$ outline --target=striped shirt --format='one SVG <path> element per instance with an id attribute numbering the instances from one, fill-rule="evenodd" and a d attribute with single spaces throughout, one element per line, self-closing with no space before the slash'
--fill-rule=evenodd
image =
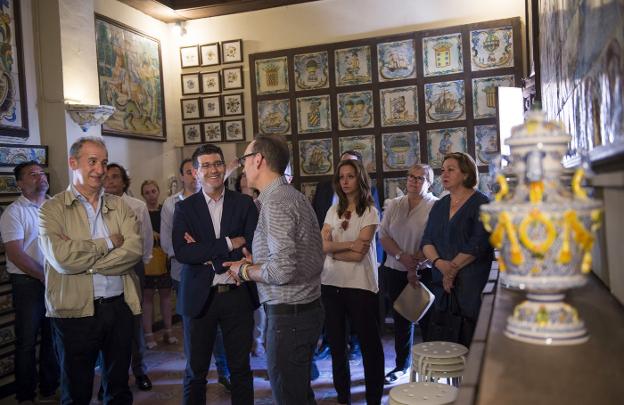
<path id="1" fill-rule="evenodd" d="M 320 277 L 323 267 L 324 257 L 317 219 L 308 199 L 287 182 L 283 176 L 275 180 L 260 194 L 259 201 L 261 206 L 258 223 L 253 240 L 253 255 L 255 263 L 260 263 L 263 282 L 257 284 L 261 303 L 273 304 L 301 304 L 310 302 L 320 297 Z"/>

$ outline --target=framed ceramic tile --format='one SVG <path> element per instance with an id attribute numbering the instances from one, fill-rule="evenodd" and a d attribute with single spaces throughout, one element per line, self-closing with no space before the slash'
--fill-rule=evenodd
<path id="1" fill-rule="evenodd" d="M 335 50 L 335 66 L 336 86 L 346 86 L 372 83 L 371 64 L 371 52 L 369 46 L 355 47 Z"/>
<path id="2" fill-rule="evenodd" d="M 300 183 L 300 190 L 309 200 L 311 204 L 315 195 L 318 184 L 317 182 L 304 182 Z"/>
<path id="3" fill-rule="evenodd" d="M 403 87 L 382 89 L 379 91 L 380 95 L 381 117 L 381 126 L 386 127 L 406 125 L 413 125 L 418 124 L 418 109 L 417 86 L 407 86 Z"/>
<path id="4" fill-rule="evenodd" d="M 465 127 L 461 127 L 457 128 L 449 128 L 427 131 L 427 148 L 428 164 L 432 167 L 437 168 L 441 167 L 444 156 L 448 153 L 453 152 L 467 152 L 467 132 Z"/>
<path id="5" fill-rule="evenodd" d="M 433 76 L 450 74 L 463 72 L 462 38 L 460 33 L 423 38 L 423 54 L 424 76 L 428 77 Z"/>
<path id="6" fill-rule="evenodd" d="M 492 160 L 500 154 L 499 147 L 499 141 L 497 125 L 477 125 L 474 127 L 475 137 L 475 149 L 476 163 L 479 165 L 489 165 Z"/>
<path id="7" fill-rule="evenodd" d="M 298 127 L 298 133 L 302 134 L 309 133 L 326 132 L 331 130 L 331 123 L 330 100 L 329 95 L 324 95 L 320 96 L 302 97 L 296 99 Z"/>
<path id="8" fill-rule="evenodd" d="M 258 95 L 281 93 L 288 92 L 289 88 L 288 71 L 288 61 L 286 56 L 268 59 L 260 59 L 255 61 L 256 89 Z"/>
<path id="9" fill-rule="evenodd" d="M 293 150 L 293 146 L 291 141 L 286 141 L 288 147 L 289 153 L 289 162 L 292 164 L 294 164 L 294 157 Z"/>
<path id="10" fill-rule="evenodd" d="M 221 77 L 220 72 L 205 72 L 200 74 L 201 77 L 202 93 L 206 94 L 221 93 Z"/>
<path id="11" fill-rule="evenodd" d="M 375 137 L 372 135 L 366 135 L 364 136 L 359 136 L 343 137 L 339 138 L 339 153 L 341 154 L 345 151 L 350 150 L 359 151 L 363 159 L 362 163 L 368 172 L 376 172 L 375 145 Z"/>
<path id="12" fill-rule="evenodd" d="M 183 137 L 185 145 L 198 144 L 202 142 L 201 131 L 201 124 L 197 123 L 192 124 L 183 124 Z"/>
<path id="13" fill-rule="evenodd" d="M 302 140 L 299 141 L 299 151 L 300 173 L 301 176 L 310 176 L 329 175 L 333 174 L 333 154 L 332 139 L 328 138 L 326 139 Z"/>
<path id="14" fill-rule="evenodd" d="M 181 67 L 184 68 L 196 67 L 200 65 L 199 56 L 199 47 L 196 45 L 192 46 L 180 47 L 180 51 Z"/>
<path id="15" fill-rule="evenodd" d="M 20 195 L 21 191 L 16 182 L 15 177 L 13 173 L 0 173 L 0 196 L 13 196 Z"/>
<path id="16" fill-rule="evenodd" d="M 338 112 L 339 130 L 345 130 L 363 128 L 370 128 L 374 127 L 373 108 L 373 102 L 372 91 L 360 91 L 362 92 L 339 93 L 337 97 Z"/>
<path id="17" fill-rule="evenodd" d="M 506 75 L 504 76 L 499 76 L 483 78 L 477 78 L 472 80 L 473 96 L 473 114 L 475 119 L 496 117 L 496 113 L 497 87 L 513 87 L 515 84 L 514 75 Z"/>
<path id="18" fill-rule="evenodd" d="M 465 108 L 464 80 L 446 82 L 425 84 L 425 100 L 426 122 L 429 123 L 460 120 L 466 119 Z"/>
<path id="19" fill-rule="evenodd" d="M 445 192 L 445 190 L 441 180 L 441 175 L 436 175 L 438 176 L 434 176 L 434 180 L 429 190 L 435 196 L 439 198 L 441 198 Z"/>
<path id="20" fill-rule="evenodd" d="M 237 67 L 226 68 L 222 69 L 223 83 L 223 90 L 229 90 L 242 89 L 244 86 L 244 81 L 243 76 L 242 67 Z"/>
<path id="21" fill-rule="evenodd" d="M 309 90 L 329 87 L 328 64 L 328 53 L 325 51 L 319 52 L 294 55 L 295 90 L 298 91 L 305 90 Z"/>
<path id="22" fill-rule="evenodd" d="M 381 43 L 377 45 L 378 71 L 379 82 L 416 78 L 416 70 L 414 44 L 414 40 L 410 39 L 409 40 Z"/>
<path id="23" fill-rule="evenodd" d="M 220 64 L 220 50 L 219 43 L 211 43 L 209 44 L 200 45 L 201 66 L 214 66 Z"/>
<path id="24" fill-rule="evenodd" d="M 420 163 L 420 146 L 419 133 L 415 131 L 409 131 L 411 132 L 391 133 L 382 134 L 383 162 L 383 167 L 384 171 L 406 171 L 415 163 Z"/>
<path id="25" fill-rule="evenodd" d="M 201 118 L 200 109 L 200 102 L 199 98 L 193 98 L 189 99 L 184 99 L 180 100 L 181 102 L 182 120 L 197 119 Z"/>
<path id="26" fill-rule="evenodd" d="M 406 187 L 407 177 L 399 177 L 397 178 L 384 178 L 384 193 L 385 199 L 392 199 L 406 194 Z"/>
<path id="27" fill-rule="evenodd" d="M 511 26 L 480 30 L 474 30 L 470 32 L 471 54 L 471 67 L 473 71 L 478 71 L 492 69 L 505 68 L 514 66 L 513 40 L 513 31 Z"/>
<path id="28" fill-rule="evenodd" d="M 260 134 L 275 134 L 286 135 L 291 134 L 291 126 L 290 103 L 288 99 L 277 100 L 258 101 L 258 126 Z"/>
<path id="29" fill-rule="evenodd" d="M 225 141 L 245 141 L 245 126 L 244 119 L 240 119 L 230 120 L 225 120 L 223 123 L 225 135 Z"/>
<path id="30" fill-rule="evenodd" d="M 0 144 L 0 166 L 15 166 L 21 163 L 32 161 L 38 162 L 42 166 L 48 166 L 48 146 L 26 145 L 18 144 L 20 145 L 8 144 Z"/>
<path id="31" fill-rule="evenodd" d="M 478 173 L 478 189 L 487 196 L 491 199 L 495 196 L 494 195 L 498 190 L 498 185 L 496 181 L 495 177 L 487 173 Z"/>
<path id="32" fill-rule="evenodd" d="M 201 90 L 200 85 L 200 77 L 199 73 L 192 73 L 188 74 L 181 74 L 182 91 L 182 95 L 191 95 L 200 94 Z"/>
<path id="33" fill-rule="evenodd" d="M 244 113 L 244 106 L 243 93 L 237 93 L 233 94 L 228 94 L 222 95 L 222 104 L 223 108 L 224 116 L 243 115 Z"/>
<path id="34" fill-rule="evenodd" d="M 221 41 L 222 57 L 222 63 L 226 64 L 229 63 L 235 63 L 243 61 L 243 56 L 242 39 L 236 39 L 238 40 Z"/>
<path id="35" fill-rule="evenodd" d="M 220 95 L 215 95 L 201 98 L 202 110 L 202 117 L 207 118 L 214 118 L 219 117 L 222 115 L 220 99 Z"/>
<path id="36" fill-rule="evenodd" d="M 202 124 L 203 134 L 203 141 L 207 143 L 218 142 L 223 141 L 223 126 L 221 121 L 217 121 L 213 122 L 206 122 Z"/>

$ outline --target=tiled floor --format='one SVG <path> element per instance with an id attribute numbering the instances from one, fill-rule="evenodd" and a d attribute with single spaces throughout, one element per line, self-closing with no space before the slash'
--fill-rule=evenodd
<path id="1" fill-rule="evenodd" d="M 130 376 L 130 382 L 134 398 L 134 404 L 143 405 L 161 404 L 166 405 L 177 405 L 181 403 L 182 393 L 182 380 L 185 363 L 182 347 L 182 334 L 181 323 L 174 324 L 174 333 L 178 338 L 180 343 L 173 345 L 164 345 L 161 334 L 156 334 L 160 344 L 153 350 L 148 351 L 146 359 L 149 370 L 148 374 L 153 383 L 153 390 L 146 392 L 139 391 L 134 385 L 134 379 Z M 331 367 L 331 358 L 317 362 L 320 372 L 320 377 L 312 383 L 318 404 L 322 405 L 337 404 L 335 391 L 332 384 Z M 255 404 L 272 404 L 271 390 L 267 374 L 264 356 L 250 358 L 254 375 Z M 217 374 L 213 364 L 208 377 L 207 396 L 207 404 L 222 405 L 230 404 L 230 395 L 222 386 L 217 383 Z M 352 378 L 352 398 L 354 404 L 364 404 L 364 377 L 361 359 L 350 363 Z M 386 332 L 383 337 L 383 341 L 386 356 L 385 363 L 387 372 L 394 368 L 394 357 L 393 338 L 391 332 Z M 0 404 L 16 404 L 14 399 L 0 400 Z M 387 403 L 387 394 L 391 386 L 387 386 L 385 392 L 383 403 Z M 99 380 L 94 383 L 94 396 L 97 391 Z M 91 404 L 99 404 L 95 396 Z M 398 383 L 405 383 L 408 379 L 403 379 Z"/>

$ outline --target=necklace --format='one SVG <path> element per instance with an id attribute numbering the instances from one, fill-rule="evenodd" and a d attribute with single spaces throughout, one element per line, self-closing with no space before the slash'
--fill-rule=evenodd
<path id="1" fill-rule="evenodd" d="M 467 199 L 468 195 L 465 195 L 461 197 L 456 198 L 453 202 L 453 198 L 451 196 L 451 207 L 455 208 L 456 207 L 461 203 Z"/>

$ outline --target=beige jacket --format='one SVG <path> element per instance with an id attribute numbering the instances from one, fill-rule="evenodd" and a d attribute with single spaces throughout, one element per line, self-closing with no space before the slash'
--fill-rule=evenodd
<path id="1" fill-rule="evenodd" d="M 45 269 L 46 287 L 45 298 L 48 317 L 69 318 L 94 316 L 93 274 L 98 273 L 109 276 L 122 276 L 124 287 L 124 298 L 133 314 L 141 314 L 139 283 L 133 267 L 142 257 L 142 239 L 139 232 L 139 225 L 134 213 L 120 197 L 104 194 L 102 212 L 103 219 L 111 234 L 121 234 L 125 240 L 122 246 L 109 251 L 105 238 L 92 239 L 87 214 L 82 204 L 69 188 L 44 203 L 39 212 L 40 221 L 39 234 L 40 247 L 46 258 Z M 67 236 L 71 240 L 64 240 L 61 235 Z"/>

